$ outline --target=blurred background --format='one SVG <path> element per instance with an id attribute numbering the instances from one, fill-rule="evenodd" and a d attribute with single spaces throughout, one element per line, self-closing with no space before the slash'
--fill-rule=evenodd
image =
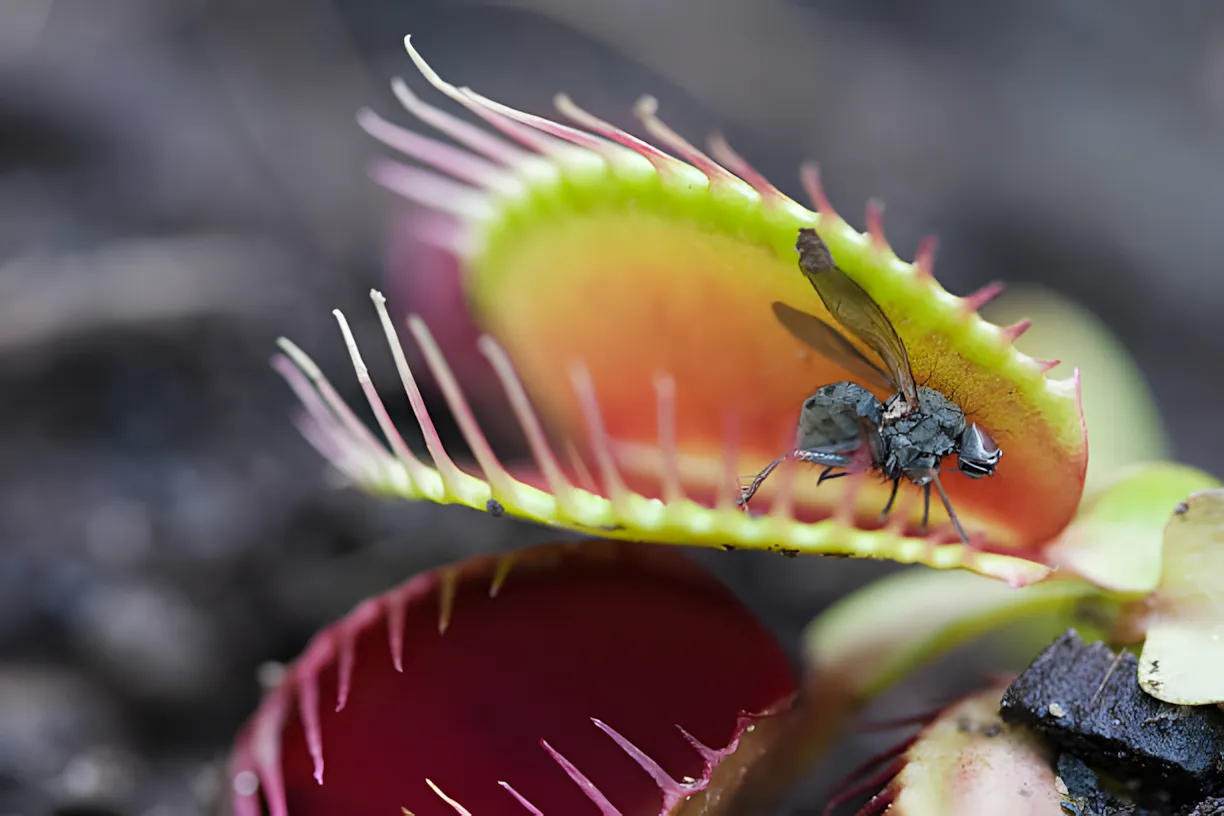
<path id="1" fill-rule="evenodd" d="M 1093 310 L 1122 340 L 1155 393 L 1178 459 L 1216 472 L 1224 447 L 1224 344 L 1218 338 L 1224 286 L 1224 6 L 1105 0 L 898 4 L 871 0 L 515 0 L 493 3 L 410 0 L 0 0 L 0 815 L 189 816 L 206 813 L 223 787 L 214 766 L 259 695 L 259 674 L 294 656 L 315 629 L 413 572 L 473 552 L 508 550 L 549 534 L 463 510 L 376 500 L 338 487 L 292 425 L 290 392 L 266 365 L 277 335 L 290 335 L 317 359 L 347 397 L 361 399 L 329 310 L 344 308 L 361 337 L 375 338 L 368 288 L 388 284 L 390 231 L 405 205 L 367 181 L 365 163 L 382 150 L 356 128 L 353 113 L 365 104 L 402 122 L 387 83 L 399 73 L 421 88 L 401 45 L 406 32 L 446 78 L 522 109 L 547 114 L 558 89 L 600 116 L 631 128 L 630 106 L 642 92 L 658 96 L 665 120 L 695 141 L 717 128 L 784 191 L 799 197 L 798 162 L 818 158 L 832 201 L 855 226 L 869 195 L 887 201 L 886 227 L 899 255 L 910 258 L 921 233 L 939 233 L 938 278 L 959 295 L 994 279 L 1048 285 Z M 788 642 L 837 594 L 888 569 L 887 565 L 706 552 L 698 556 L 735 587 Z M 975 672 L 922 672 L 881 706 L 910 714 L 976 682 Z M 818 812 L 829 783 L 888 737 L 863 734 L 808 781 L 788 813 Z M 375 378 L 396 393 L 388 359 L 372 353 Z M 948 658 L 973 667 L 990 663 L 979 647 Z M 1127 445 L 1127 427 L 1116 426 L 1110 443 Z"/>

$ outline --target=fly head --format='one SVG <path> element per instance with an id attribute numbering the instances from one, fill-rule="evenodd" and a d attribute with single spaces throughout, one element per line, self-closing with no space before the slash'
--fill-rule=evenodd
<path id="1" fill-rule="evenodd" d="M 966 427 L 959 440 L 958 469 L 966 476 L 976 479 L 993 475 L 1002 452 L 989 433 L 975 423 L 971 423 Z"/>

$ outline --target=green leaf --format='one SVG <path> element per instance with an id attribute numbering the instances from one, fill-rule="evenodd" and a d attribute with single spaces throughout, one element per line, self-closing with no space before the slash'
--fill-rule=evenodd
<path id="1" fill-rule="evenodd" d="M 835 676 L 838 686 L 847 687 L 852 698 L 861 703 L 879 694 L 919 666 L 982 634 L 1016 621 L 1057 613 L 1070 619 L 1080 601 L 1101 596 L 1097 588 L 1079 580 L 1053 579 L 1016 590 L 969 572 L 941 572 L 915 568 L 889 576 L 839 601 L 812 623 L 805 634 L 805 654 L 816 683 Z"/>
<path id="2" fill-rule="evenodd" d="M 1081 510 L 1077 518 L 1048 551 L 1049 561 L 1117 594 L 1146 595 L 1155 589 L 1160 579 L 1162 547 L 1169 515 L 1192 492 L 1220 486 L 1216 478 L 1194 468 L 1170 463 L 1151 463 L 1132 467 L 1116 475 L 1114 482 L 1097 493 Z"/>
<path id="3" fill-rule="evenodd" d="M 1159 588 L 1150 600 L 1152 611 L 1139 666 L 1139 684 L 1151 695 L 1169 703 L 1188 705 L 1200 705 L 1224 702 L 1224 488 L 1196 493 L 1177 509 L 1167 526 L 1164 542 L 1164 559 Z"/>

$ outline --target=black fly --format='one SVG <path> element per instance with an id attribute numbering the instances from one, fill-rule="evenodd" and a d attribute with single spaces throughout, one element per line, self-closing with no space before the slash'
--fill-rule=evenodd
<path id="1" fill-rule="evenodd" d="M 788 459 L 824 465 L 818 482 L 847 475 L 847 471 L 864 452 L 869 456 L 871 466 L 893 482 L 891 495 L 881 515 L 882 520 L 892 511 L 902 476 L 924 489 L 923 530 L 928 522 L 931 485 L 936 486 L 950 519 L 964 543 L 969 543 L 938 476 L 942 457 L 956 453 L 960 472 L 974 479 L 993 475 L 1002 452 L 987 432 L 974 423 L 967 423 L 963 410 L 940 391 L 916 385 L 906 349 L 887 317 L 871 297 L 835 264 L 825 243 L 813 229 L 800 229 L 796 245 L 800 267 L 835 320 L 877 354 L 887 368 L 887 373 L 863 354 L 846 337 L 820 319 L 776 301 L 772 307 L 777 318 L 792 335 L 869 384 L 895 391 L 884 404 L 862 385 L 849 381 L 822 386 L 802 404 L 794 450 L 768 464 L 743 491 L 740 502 L 744 506 L 777 466 Z"/>

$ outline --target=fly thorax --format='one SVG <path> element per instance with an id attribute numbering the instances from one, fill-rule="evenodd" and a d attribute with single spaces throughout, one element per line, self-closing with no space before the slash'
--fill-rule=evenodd
<path id="1" fill-rule="evenodd" d="M 919 388 L 920 408 L 883 425 L 880 432 L 886 460 L 892 473 L 885 474 L 893 478 L 900 473 L 937 467 L 944 457 L 956 452 L 959 438 L 965 424 L 963 412 L 941 393 L 928 388 Z"/>
<path id="2" fill-rule="evenodd" d="M 967 425 L 964 411 L 956 403 L 939 391 L 925 387 L 919 387 L 919 392 L 922 409 L 920 413 L 924 418 L 925 432 L 917 435 L 925 439 L 933 439 L 937 436 L 946 438 L 953 449 Z"/>

